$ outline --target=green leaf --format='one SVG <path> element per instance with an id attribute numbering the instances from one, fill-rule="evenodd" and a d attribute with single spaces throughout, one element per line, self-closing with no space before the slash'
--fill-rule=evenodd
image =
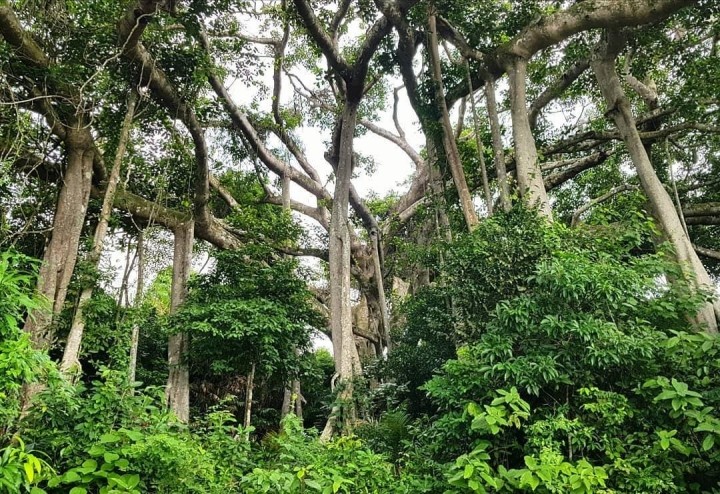
<path id="1" fill-rule="evenodd" d="M 114 462 L 114 461 L 119 459 L 120 457 L 118 454 L 110 452 L 106 452 L 103 456 L 105 462 L 110 463 Z"/>
<path id="2" fill-rule="evenodd" d="M 706 436 L 702 443 L 702 447 L 703 451 L 707 451 L 714 447 L 715 440 L 714 435 L 709 435 L 707 436 Z"/>
<path id="3" fill-rule="evenodd" d="M 73 487 L 69 492 L 69 494 L 87 494 L 87 489 L 86 489 L 83 487 Z"/>
<path id="4" fill-rule="evenodd" d="M 32 484 L 34 477 L 34 471 L 32 463 L 28 461 L 23 464 L 23 468 L 28 482 Z"/>

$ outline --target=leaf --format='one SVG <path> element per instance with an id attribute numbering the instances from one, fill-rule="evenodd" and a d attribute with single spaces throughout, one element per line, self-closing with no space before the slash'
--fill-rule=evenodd
<path id="1" fill-rule="evenodd" d="M 34 477 L 34 471 L 32 463 L 29 460 L 22 465 L 28 482 L 32 484 Z"/>
<path id="2" fill-rule="evenodd" d="M 74 470 L 69 470 L 71 471 L 66 472 L 63 477 L 63 482 L 68 483 L 77 482 L 81 480 L 81 476 Z"/>
<path id="3" fill-rule="evenodd" d="M 120 457 L 117 453 L 107 452 L 103 455 L 105 462 L 110 463 L 114 462 L 114 461 L 119 459 Z"/>
<path id="4" fill-rule="evenodd" d="M 86 489 L 83 487 L 73 487 L 69 492 L 69 494 L 87 494 L 87 489 Z"/>
<path id="5" fill-rule="evenodd" d="M 706 436 L 702 443 L 702 447 L 703 451 L 707 451 L 713 448 L 715 441 L 714 435 L 709 435 L 707 436 Z"/>
<path id="6" fill-rule="evenodd" d="M 106 444 L 107 443 L 111 443 L 119 441 L 122 438 L 116 433 L 107 433 L 100 436 L 100 443 Z"/>

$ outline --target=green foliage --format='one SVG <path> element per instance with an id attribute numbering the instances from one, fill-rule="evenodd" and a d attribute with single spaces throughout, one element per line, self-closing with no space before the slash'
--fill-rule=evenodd
<path id="1" fill-rule="evenodd" d="M 191 368 L 208 376 L 224 374 L 234 371 L 246 372 L 252 362 L 257 363 L 259 372 L 266 374 L 277 373 L 287 377 L 299 371 L 294 349 L 307 346 L 310 329 L 323 323 L 310 303 L 311 295 L 304 282 L 296 273 L 296 261 L 284 258 L 274 258 L 270 251 L 256 247 L 251 249 L 216 253 L 216 267 L 210 274 L 198 277 L 192 284 L 187 302 L 170 322 L 175 330 L 189 331 L 193 338 L 193 352 L 191 356 Z"/>
<path id="2" fill-rule="evenodd" d="M 431 492 L 708 492 L 717 486 L 720 475 L 716 444 L 718 437 L 718 343 L 716 335 L 693 332 L 689 320 L 706 297 L 683 284 L 677 266 L 662 252 L 649 254 L 654 225 L 641 215 L 626 216 L 624 224 L 573 229 L 541 223 L 532 213 L 515 211 L 488 219 L 474 232 L 442 248 L 434 283 L 405 302 L 405 326 L 386 368 L 394 378 L 417 386 L 419 376 L 443 369 L 421 387 L 431 401 L 412 391 L 405 396 L 416 423 L 409 426 L 413 435 L 397 458 L 419 478 L 433 478 Z M 452 489 L 437 480 L 441 471 Z"/>
<path id="3" fill-rule="evenodd" d="M 46 378 L 52 369 L 47 356 L 33 349 L 28 334 L 23 332 L 21 328 L 24 316 L 28 311 L 45 309 L 45 304 L 34 297 L 33 292 L 36 283 L 35 262 L 31 259 L 12 251 L 0 252 L 0 440 L 5 433 L 14 429 L 19 413 L 24 387 Z"/>
<path id="4" fill-rule="evenodd" d="M 88 388 L 81 384 L 75 386 L 59 385 L 40 394 L 36 406 L 32 408 L 23 423 L 26 437 L 48 458 L 59 473 L 47 481 L 47 492 L 135 493 L 140 492 L 177 493 L 218 493 L 231 492 L 235 489 L 237 472 L 245 468 L 248 446 L 243 439 L 244 433 L 232 425 L 232 418 L 225 412 L 210 413 L 204 421 L 197 423 L 195 431 L 173 422 L 163 403 L 164 392 L 160 389 L 135 390 L 127 385 L 124 374 L 107 370 Z"/>
<path id="5" fill-rule="evenodd" d="M 262 468 L 256 468 L 243 477 L 241 485 L 245 493 L 252 494 L 281 492 L 286 493 L 320 493 L 324 494 L 347 493 L 407 493 L 414 492 L 406 480 L 395 475 L 391 464 L 386 461 L 384 457 L 366 449 L 358 439 L 351 437 L 342 437 L 325 444 L 318 442 L 316 438 L 306 435 L 295 416 L 288 416 L 283 423 L 283 429 L 281 433 L 267 441 L 265 446 L 269 451 Z"/>

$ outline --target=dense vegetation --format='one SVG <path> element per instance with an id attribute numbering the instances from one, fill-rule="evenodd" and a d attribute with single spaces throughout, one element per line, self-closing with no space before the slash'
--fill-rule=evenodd
<path id="1" fill-rule="evenodd" d="M 242 0 L 0 1 L 0 494 L 240 493 L 403 494 L 504 493 L 720 493 L 720 361 L 718 280 L 720 255 L 720 3 L 710 0 L 517 0 L 246 1 Z M 401 160 L 412 168 L 410 177 L 397 177 Z M 386 185 L 405 178 L 398 192 Z"/>

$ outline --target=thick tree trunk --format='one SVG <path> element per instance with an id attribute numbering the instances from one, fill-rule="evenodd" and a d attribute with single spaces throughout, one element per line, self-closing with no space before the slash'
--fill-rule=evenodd
<path id="1" fill-rule="evenodd" d="M 112 210 L 121 166 L 129 137 L 137 99 L 137 94 L 133 89 L 128 96 L 126 113 L 122 125 L 115 157 L 108 181 L 98 223 L 95 232 L 93 242 L 93 248 L 88 257 L 88 261 L 97 269 L 100 260 Z M 83 289 L 80 296 L 78 307 L 73 319 L 60 366 L 60 371 L 67 375 L 74 369 L 80 371 L 79 355 L 85 324 L 85 319 L 83 313 L 84 307 L 91 297 L 94 288 L 90 286 Z"/>
<path id="2" fill-rule="evenodd" d="M 355 408 L 353 402 L 353 379 L 360 367 L 352 329 L 350 260 L 351 254 L 349 223 L 349 194 L 352 172 L 354 131 L 357 117 L 357 104 L 347 101 L 343 110 L 338 162 L 329 235 L 329 274 L 331 331 L 336 372 L 340 389 L 338 400 L 344 404 L 342 429 L 348 429 L 355 419 Z M 338 409 L 334 409 L 322 434 L 323 439 L 329 439 L 333 433 L 336 425 Z"/>
<path id="3" fill-rule="evenodd" d="M 485 86 L 486 102 L 489 122 L 491 131 L 494 162 L 499 188 L 501 205 L 504 211 L 508 212 L 511 208 L 510 190 L 505 163 L 504 148 L 502 140 L 501 129 L 497 108 L 495 88 L 494 82 L 492 78 L 488 78 Z"/>
<path id="4" fill-rule="evenodd" d="M 436 22 L 436 18 L 433 9 L 428 16 L 429 30 L 429 51 L 432 68 L 431 72 L 434 81 L 436 101 L 440 112 L 443 132 L 443 143 L 448 163 L 459 198 L 462 211 L 469 231 L 473 230 L 478 225 L 478 220 L 466 180 L 462 164 L 454 137 L 447 107 L 442 81 Z"/>
<path id="5" fill-rule="evenodd" d="M 137 254 L 137 263 L 138 261 L 137 275 L 136 292 L 134 300 L 134 306 L 137 310 L 141 304 L 144 287 L 144 258 L 145 254 L 144 237 L 144 231 L 141 229 L 138 235 Z M 131 332 L 131 338 L 129 354 L 128 375 L 128 382 L 132 384 L 136 381 L 137 358 L 139 344 L 140 330 L 138 324 L 133 324 Z"/>
<path id="6" fill-rule="evenodd" d="M 166 389 L 166 397 L 168 406 L 181 422 L 187 423 L 189 419 L 189 371 L 186 360 L 186 356 L 189 349 L 189 335 L 185 333 L 178 333 L 169 337 L 168 346 L 168 356 L 169 374 Z M 170 312 L 175 313 L 185 300 L 187 292 L 187 283 L 190 275 L 194 230 L 194 224 L 191 220 L 175 229 L 175 235 L 173 265 L 173 274 L 171 291 Z"/>
<path id="7" fill-rule="evenodd" d="M 537 207 L 540 214 L 552 221 L 552 212 L 545 188 L 539 163 L 535 141 L 531 129 L 526 98 L 526 84 L 527 60 L 519 57 L 514 57 L 508 67 L 511 105 L 511 114 L 515 152 L 516 172 L 520 193 L 529 207 Z"/>
<path id="8" fill-rule="evenodd" d="M 642 188 L 647 196 L 653 216 L 658 222 L 664 234 L 673 247 L 675 257 L 683 270 L 685 281 L 692 287 L 710 290 L 714 290 L 714 285 L 693 247 L 686 233 L 670 196 L 657 176 L 638 132 L 630 104 L 622 88 L 621 83 L 615 68 L 615 59 L 620 47 L 603 43 L 591 64 L 611 115 L 625 144 L 638 174 Z M 717 319 L 720 315 L 720 301 L 714 304 L 708 303 L 703 306 L 697 315 L 697 322 L 711 333 L 716 333 L 718 329 Z M 617 42 L 618 33 L 614 33 L 613 37 Z"/>
<path id="9" fill-rule="evenodd" d="M 87 210 L 91 187 L 94 150 L 89 131 L 81 121 L 77 126 L 67 128 L 65 141 L 68 164 L 62 180 L 57 206 L 54 217 L 51 238 L 45 250 L 43 261 L 39 274 L 38 292 L 50 302 L 49 310 L 39 309 L 32 312 L 25 323 L 25 329 L 30 335 L 34 348 L 48 350 L 52 344 L 54 337 L 51 327 L 53 317 L 61 312 L 66 298 L 68 286 L 76 263 L 80 238 Z"/>

